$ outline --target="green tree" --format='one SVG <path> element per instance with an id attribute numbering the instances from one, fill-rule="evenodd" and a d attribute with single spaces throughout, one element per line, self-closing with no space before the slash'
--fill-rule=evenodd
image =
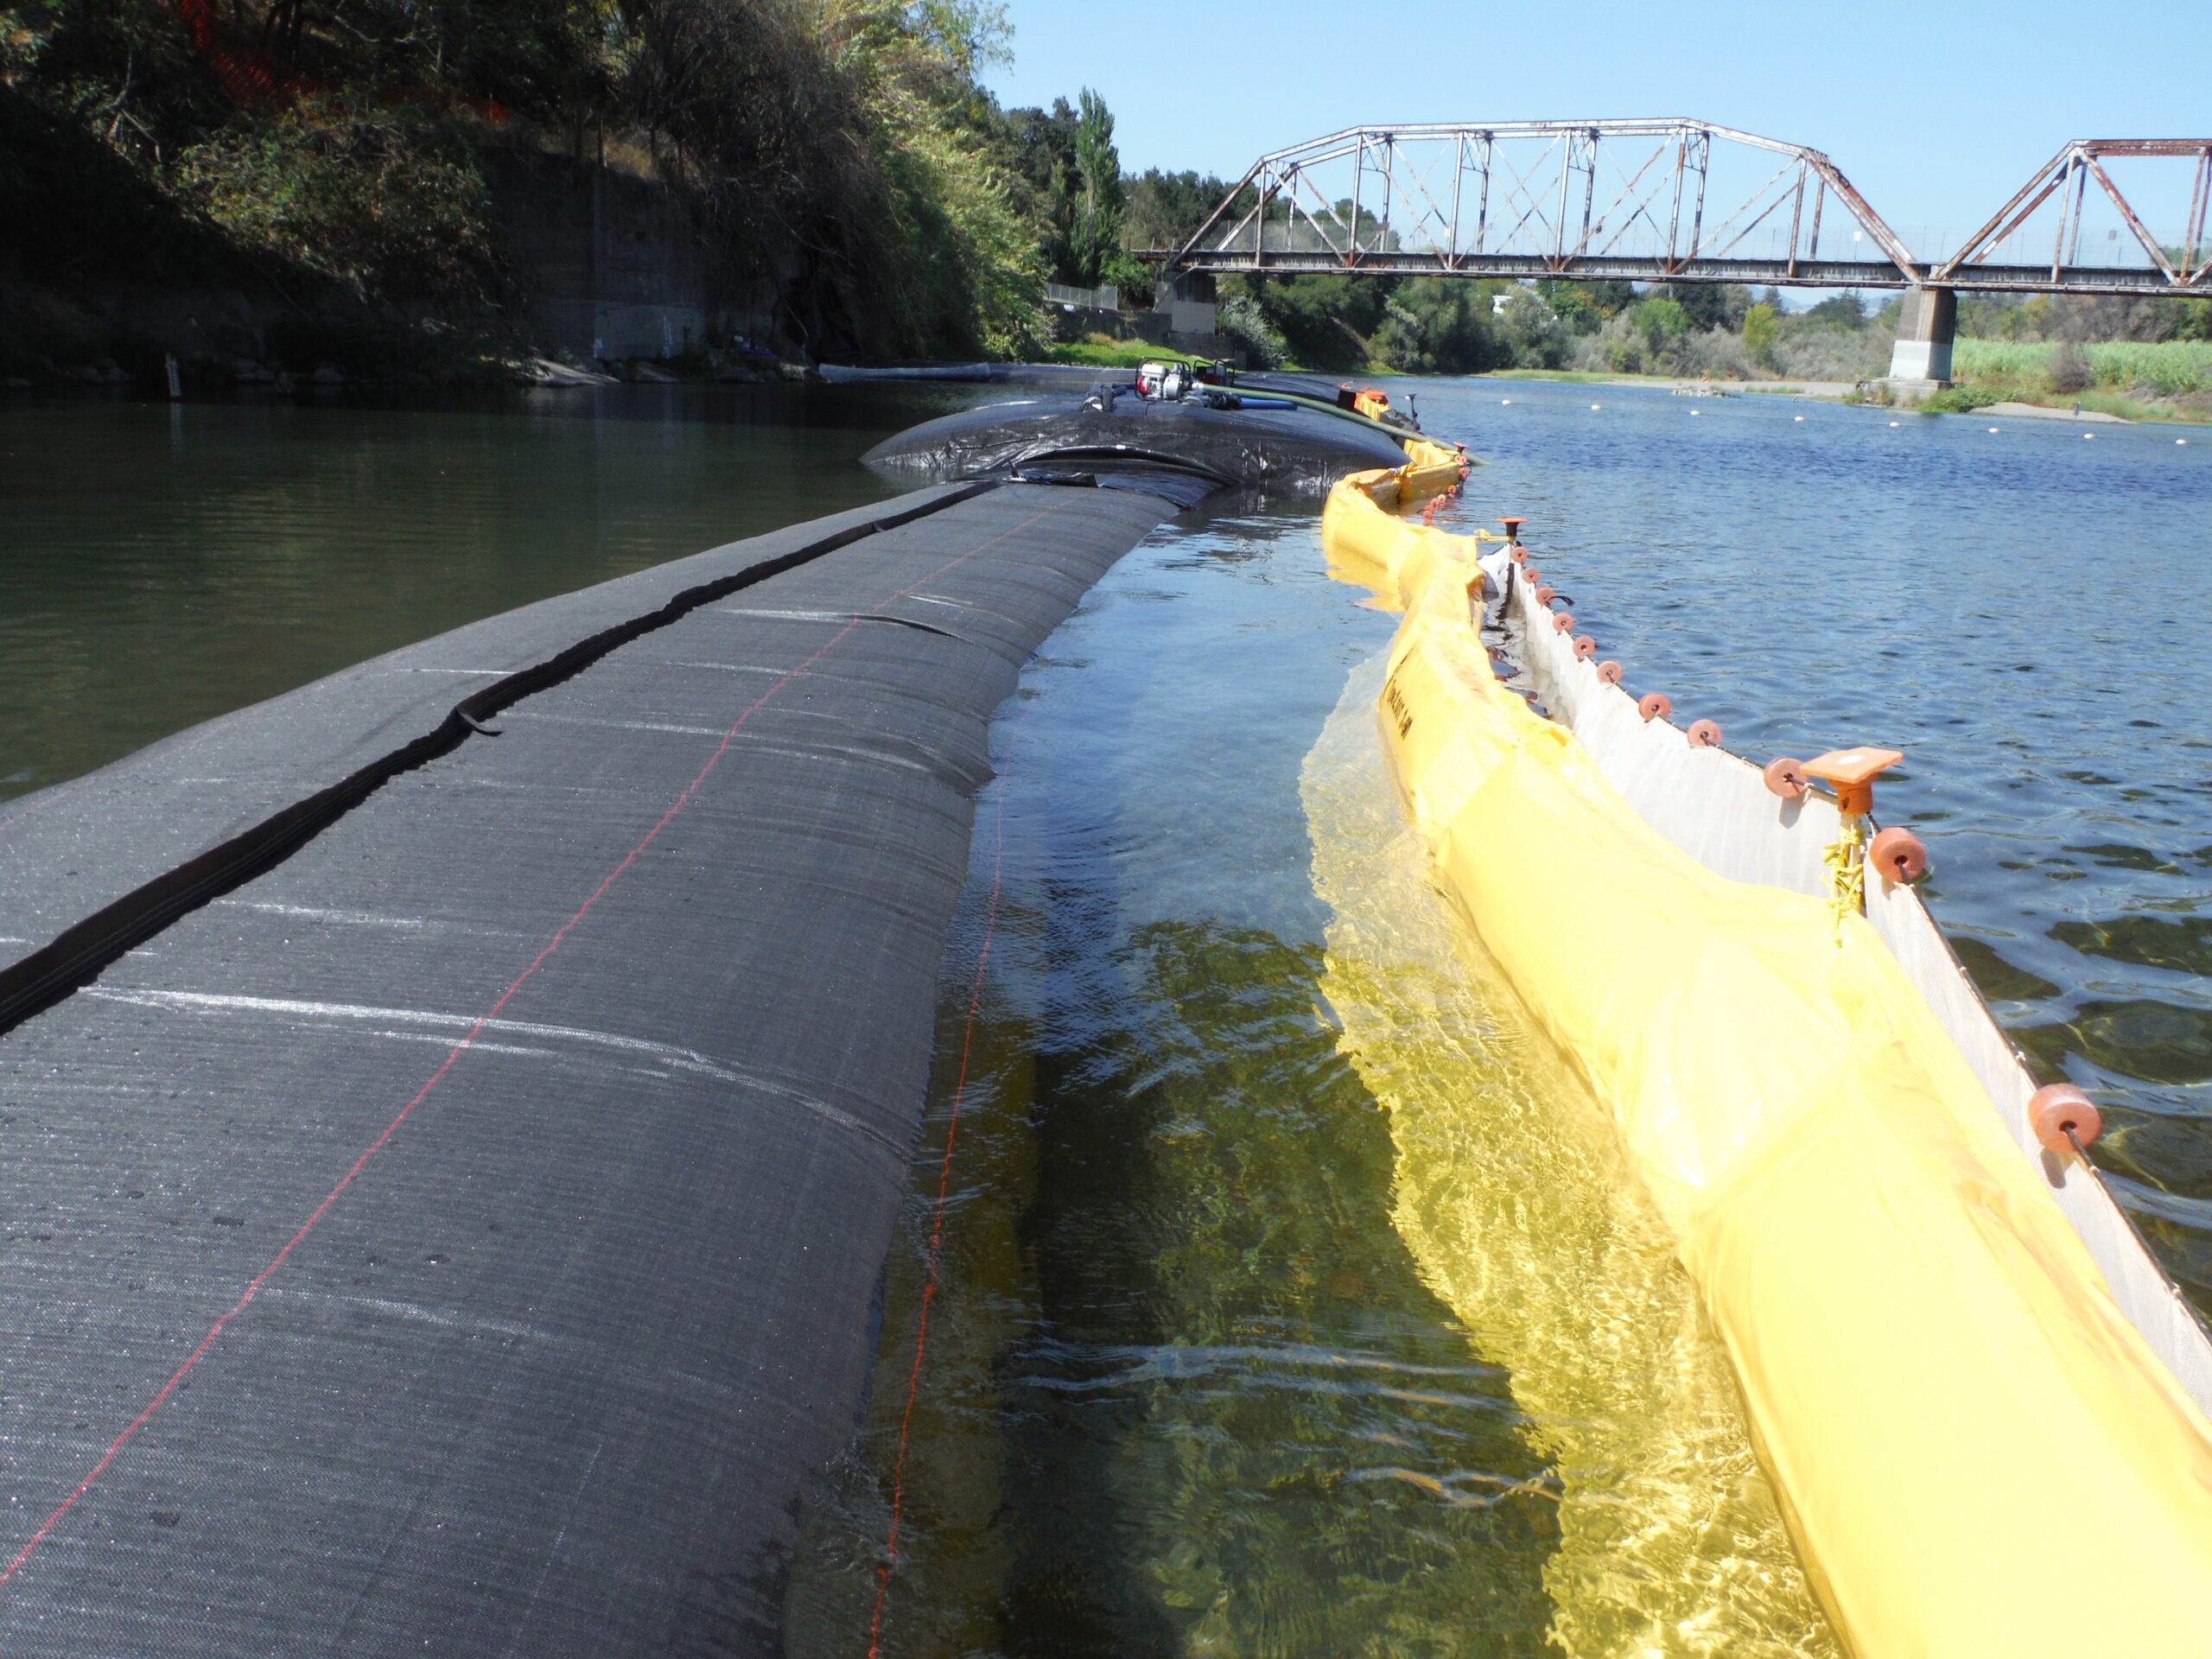
<path id="1" fill-rule="evenodd" d="M 1042 261 L 1052 280 L 1076 283 L 1071 242 L 1073 218 L 1071 180 L 1076 172 L 1077 114 L 1065 99 L 1057 99 L 1049 111 L 1033 106 L 1007 111 L 1001 121 L 1001 149 L 1014 182 L 1010 193 L 1015 211 L 1033 224 Z"/>
<path id="2" fill-rule="evenodd" d="M 1654 295 L 1640 302 L 1630 315 L 1635 329 L 1643 336 L 1651 357 L 1657 359 L 1690 331 L 1691 319 L 1682 305 L 1674 298 Z"/>
<path id="3" fill-rule="evenodd" d="M 1694 331 L 1702 332 L 1718 328 L 1732 331 L 1737 329 L 1753 300 L 1750 289 L 1737 284 L 1685 283 L 1670 285 L 1662 290 L 1665 296 L 1681 304 Z"/>
<path id="4" fill-rule="evenodd" d="M 1564 366 L 1572 353 L 1577 328 L 1575 322 L 1558 314 L 1538 290 L 1515 285 L 1506 289 L 1503 307 L 1497 310 L 1497 328 L 1502 338 L 1505 360 L 1520 368 L 1556 369 Z"/>
<path id="5" fill-rule="evenodd" d="M 1775 307 L 1764 301 L 1750 306 L 1745 315 L 1742 327 L 1742 340 L 1746 358 L 1758 366 L 1770 368 L 1774 366 L 1774 352 L 1779 340 L 1781 330 Z"/>
<path id="6" fill-rule="evenodd" d="M 1465 373 L 1504 365 L 1515 360 L 1511 349 L 1498 339 L 1490 317 L 1491 299 L 1474 284 L 1458 279 L 1424 276 L 1403 282 L 1385 301 L 1382 317 L 1370 340 L 1374 360 L 1405 372 Z"/>
<path id="7" fill-rule="evenodd" d="M 1128 180 L 1123 225 L 1126 241 L 1132 248 L 1175 248 L 1188 239 L 1230 191 L 1226 181 L 1192 171 L 1169 173 L 1154 168 Z M 1229 221 L 1231 225 L 1250 210 L 1255 192 L 1245 186 L 1231 208 Z"/>
<path id="8" fill-rule="evenodd" d="M 1619 281 L 1581 282 L 1562 279 L 1541 279 L 1534 287 L 1554 314 L 1579 334 L 1594 334 L 1611 317 L 1631 308 L 1637 300 L 1632 283 Z"/>
<path id="9" fill-rule="evenodd" d="M 1856 291 L 1847 290 L 1832 296 L 1811 307 L 1803 315 L 1811 325 L 1857 329 L 1864 327 L 1867 315 L 1865 302 Z"/>
<path id="10" fill-rule="evenodd" d="M 1081 90 L 1075 142 L 1075 174 L 1072 194 L 1072 220 L 1069 239 L 1071 270 L 1077 283 L 1088 286 L 1100 283 L 1121 251 L 1124 194 L 1117 151 L 1113 142 L 1113 119 L 1102 98 L 1088 87 Z"/>
<path id="11" fill-rule="evenodd" d="M 1274 370 L 1284 366 L 1292 360 L 1288 345 L 1281 334 L 1272 327 L 1249 295 L 1239 288 L 1222 291 L 1217 309 L 1217 331 L 1245 350 L 1249 367 Z"/>
<path id="12" fill-rule="evenodd" d="M 1392 277 L 1331 276 L 1242 279 L 1269 327 L 1282 335 L 1299 360 L 1318 369 L 1346 372 L 1364 368 L 1371 357 L 1368 340 L 1383 323 L 1387 302 L 1398 281 Z"/>

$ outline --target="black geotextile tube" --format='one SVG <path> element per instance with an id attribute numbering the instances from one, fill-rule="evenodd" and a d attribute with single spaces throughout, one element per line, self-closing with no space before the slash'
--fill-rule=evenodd
<path id="1" fill-rule="evenodd" d="M 164 872 L 70 926 L 44 946 L 0 969 L 0 1034 L 86 983 L 108 964 L 180 917 L 270 868 L 390 779 L 450 750 L 473 735 L 495 735 L 483 723 L 518 701 L 567 678 L 625 644 L 721 598 L 874 534 L 912 522 L 998 486 L 999 480 L 984 480 L 934 499 L 915 508 L 864 522 L 717 580 L 686 589 L 654 610 L 596 632 L 543 661 L 497 680 L 454 704 L 439 725 L 206 851 Z"/>
<path id="2" fill-rule="evenodd" d="M 851 1440 L 874 1351 L 868 1325 L 930 1069 L 944 936 L 966 874 L 976 791 L 990 778 L 989 722 L 1032 653 L 1103 572 L 1171 512 L 1132 493 L 1006 484 L 721 590 L 582 662 L 550 646 L 547 615 L 607 619 L 637 588 L 476 628 L 467 655 L 423 654 L 453 673 L 537 658 L 543 679 L 467 700 L 474 719 L 501 710 L 496 741 L 458 741 L 391 776 L 257 874 L 178 918 L 0 1039 L 0 1425 L 10 1503 L 0 1510 L 0 1653 L 49 1656 L 778 1654 L 801 1492 Z M 32 842 L 61 893 L 91 824 L 168 813 L 183 791 L 221 788 L 248 747 L 208 745 L 179 767 L 118 772 L 67 799 L 99 809 Z M 283 736 L 290 709 L 373 704 L 372 732 L 417 730 L 437 702 L 366 675 L 259 707 L 252 743 Z M 342 718 L 297 758 L 318 786 L 367 752 Z"/>
<path id="3" fill-rule="evenodd" d="M 1134 466 L 1168 465 L 1235 484 L 1324 494 L 1335 480 L 1355 469 L 1402 466 L 1405 450 L 1390 428 L 1332 409 L 1216 410 L 1198 404 L 1149 402 L 1123 392 L 1107 401 L 1051 397 L 972 407 L 921 423 L 878 444 L 861 459 L 885 474 L 961 480 L 1033 466 L 1084 465 L 1116 456 Z"/>

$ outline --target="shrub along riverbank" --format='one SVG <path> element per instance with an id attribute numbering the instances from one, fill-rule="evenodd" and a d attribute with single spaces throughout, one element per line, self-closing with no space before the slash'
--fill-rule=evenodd
<path id="1" fill-rule="evenodd" d="M 1783 295 L 1723 285 L 1637 289 L 1626 283 L 1541 282 L 1531 285 L 1440 278 L 1308 277 L 1224 282 L 1223 325 L 1257 361 L 1331 370 L 1475 373 L 1510 371 L 1747 380 L 1872 383 L 1886 375 L 1900 303 L 1893 299 L 1877 309 L 1847 292 L 1793 312 Z M 1961 327 L 1989 336 L 1960 338 L 1953 371 L 1962 384 L 1938 406 L 1966 408 L 1995 401 L 2080 402 L 2134 417 L 2212 419 L 2212 301 L 2152 298 L 2116 301 L 2040 296 L 2026 301 L 1967 296 L 1961 303 Z"/>
<path id="2" fill-rule="evenodd" d="M 2212 419 L 2212 339 L 2024 342 L 2002 340 L 1961 339 L 1955 350 L 1954 372 L 1962 391 L 1981 402 L 2021 401 L 2054 404 L 2078 402 L 2082 407 L 2129 417 Z"/>
<path id="3" fill-rule="evenodd" d="M 1222 326 L 1257 362 L 1296 363 L 1328 371 L 1476 373 L 1513 369 L 1603 374 L 1855 381 L 1880 374 L 1886 368 L 1894 317 L 1871 316 L 1855 296 L 1840 296 L 1794 313 L 1777 293 L 1761 297 L 1742 287 L 1703 285 L 1642 288 L 1625 283 L 1511 282 L 1433 277 L 1311 276 L 1289 279 L 1228 278 L 1223 283 Z"/>

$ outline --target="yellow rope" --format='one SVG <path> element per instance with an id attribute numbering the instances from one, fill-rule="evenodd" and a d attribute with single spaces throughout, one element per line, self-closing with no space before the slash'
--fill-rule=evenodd
<path id="1" fill-rule="evenodd" d="M 1822 849 L 1822 859 L 1828 870 L 1834 893 L 1830 902 L 1833 940 L 1840 949 L 1845 918 L 1863 911 L 1866 868 L 1864 856 L 1867 839 L 1867 821 L 1865 817 L 1847 815 L 1841 818 L 1839 836 Z"/>

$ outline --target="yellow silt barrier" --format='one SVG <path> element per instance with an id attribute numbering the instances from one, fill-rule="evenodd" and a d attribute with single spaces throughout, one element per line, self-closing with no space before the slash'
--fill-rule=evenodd
<path id="1" fill-rule="evenodd" d="M 1339 484 L 1323 520 L 1330 565 L 1403 612 L 1378 711 L 1383 743 L 1441 893 L 1472 927 L 1552 1040 L 1609 1111 L 1731 1357 L 1753 1436 L 1808 1576 L 1845 1645 L 1863 1658 L 2212 1654 L 2212 1424 L 2116 1302 L 2104 1275 L 1927 1000 L 1869 921 L 1811 894 L 1718 875 L 1646 824 L 1571 730 L 1537 714 L 1496 677 L 1471 611 L 1477 543 L 1393 517 L 1379 504 L 1395 474 L 1365 474 Z"/>
<path id="2" fill-rule="evenodd" d="M 1456 488 L 1467 474 L 1470 466 L 1462 450 L 1423 438 L 1412 438 L 1406 442 L 1408 461 L 1395 474 L 1398 482 L 1396 505 L 1408 508 L 1432 496 Z"/>
<path id="3" fill-rule="evenodd" d="M 1374 469 L 1351 474 L 1333 486 L 1323 509 L 1323 544 L 1333 575 L 1371 588 L 1392 608 L 1403 608 L 1397 589 L 1401 569 L 1426 567 L 1420 549 L 1433 545 L 1470 548 L 1480 537 L 1451 537 L 1420 523 L 1394 518 L 1390 510 L 1409 509 L 1457 488 L 1466 475 L 1468 464 L 1462 452 L 1418 437 L 1407 442 L 1408 462 L 1395 469 Z"/>

